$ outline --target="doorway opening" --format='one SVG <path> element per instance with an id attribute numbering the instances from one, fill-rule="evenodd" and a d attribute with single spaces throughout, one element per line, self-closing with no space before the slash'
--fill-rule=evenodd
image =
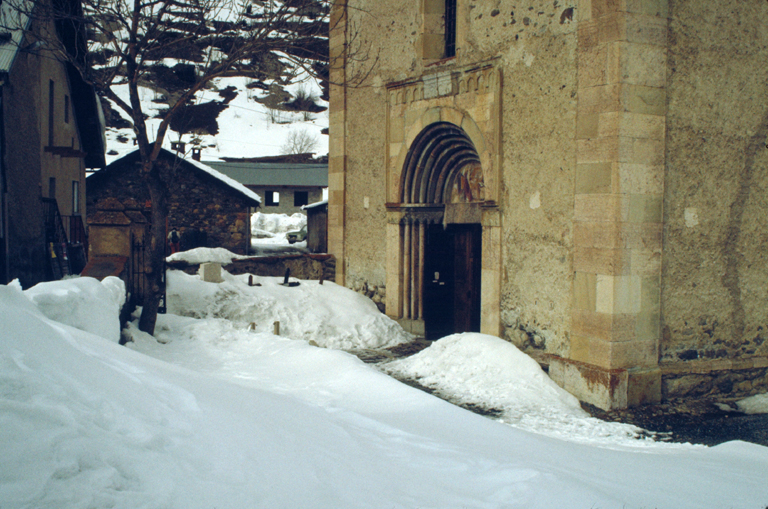
<path id="1" fill-rule="evenodd" d="M 452 224 L 444 228 L 441 224 L 432 224 L 427 228 L 424 270 L 424 314 L 425 336 L 429 340 L 435 340 L 454 333 L 480 331 L 480 302 L 482 227 L 478 224 Z"/>

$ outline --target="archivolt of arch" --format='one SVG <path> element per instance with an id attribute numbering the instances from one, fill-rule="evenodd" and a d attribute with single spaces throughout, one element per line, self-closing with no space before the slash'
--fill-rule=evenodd
<path id="1" fill-rule="evenodd" d="M 401 204 L 445 204 L 450 198 L 454 180 L 464 166 L 474 163 L 480 164 L 479 155 L 467 134 L 459 126 L 446 122 L 439 122 L 427 126 L 414 140 L 407 154 L 402 175 Z"/>

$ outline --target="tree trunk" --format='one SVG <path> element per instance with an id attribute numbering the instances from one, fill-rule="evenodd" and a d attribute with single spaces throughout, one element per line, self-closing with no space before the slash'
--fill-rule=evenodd
<path id="1" fill-rule="evenodd" d="M 160 174 L 159 167 L 162 163 L 156 162 L 152 170 L 145 175 L 152 206 L 152 223 L 150 231 L 149 253 L 149 266 L 146 276 L 148 285 L 145 293 L 142 311 L 139 322 L 139 329 L 153 336 L 157 318 L 158 310 L 162 297 L 165 292 L 164 261 L 166 254 L 166 228 L 168 213 L 166 187 Z"/>

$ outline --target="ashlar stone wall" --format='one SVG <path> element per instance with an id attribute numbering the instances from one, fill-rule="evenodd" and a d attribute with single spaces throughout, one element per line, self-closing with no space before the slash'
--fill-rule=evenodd
<path id="1" fill-rule="evenodd" d="M 765 389 L 768 366 L 768 264 L 765 259 L 768 245 L 768 58 L 768 3 L 685 0 L 457 1 L 456 57 L 440 58 L 440 5 L 438 0 L 351 0 L 336 6 L 330 51 L 343 65 L 332 70 L 329 188 L 329 251 L 338 259 L 337 282 L 385 295 L 387 314 L 400 315 L 402 289 L 414 270 L 402 267 L 406 213 L 397 209 L 405 154 L 420 131 L 436 121 L 460 125 L 479 153 L 486 196 L 483 204 L 482 331 L 502 336 L 541 359 L 555 380 L 583 400 L 608 409 L 681 396 L 744 395 Z"/>

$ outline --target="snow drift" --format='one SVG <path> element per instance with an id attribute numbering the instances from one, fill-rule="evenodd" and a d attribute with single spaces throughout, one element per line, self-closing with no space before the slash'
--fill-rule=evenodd
<path id="1" fill-rule="evenodd" d="M 615 444 L 610 448 L 535 435 L 476 415 L 397 382 L 346 353 L 312 346 L 307 342 L 244 329 L 223 318 L 164 315 L 159 323 L 170 342 L 164 345 L 144 335 L 130 348 L 47 317 L 35 302 L 43 302 L 43 287 L 28 294 L 13 285 L 0 286 L 0 505 L 3 509 L 92 507 L 208 509 L 212 507 L 293 508 L 551 508 L 710 507 L 763 508 L 768 498 L 765 482 L 768 448 L 733 441 L 713 448 L 658 444 L 640 449 Z M 81 317 L 98 299 L 98 291 L 77 293 L 83 283 L 72 280 L 58 283 L 72 296 L 72 307 Z M 185 285 L 203 301 L 212 293 L 202 282 L 182 277 L 176 291 L 187 303 L 195 300 L 181 290 Z"/>

